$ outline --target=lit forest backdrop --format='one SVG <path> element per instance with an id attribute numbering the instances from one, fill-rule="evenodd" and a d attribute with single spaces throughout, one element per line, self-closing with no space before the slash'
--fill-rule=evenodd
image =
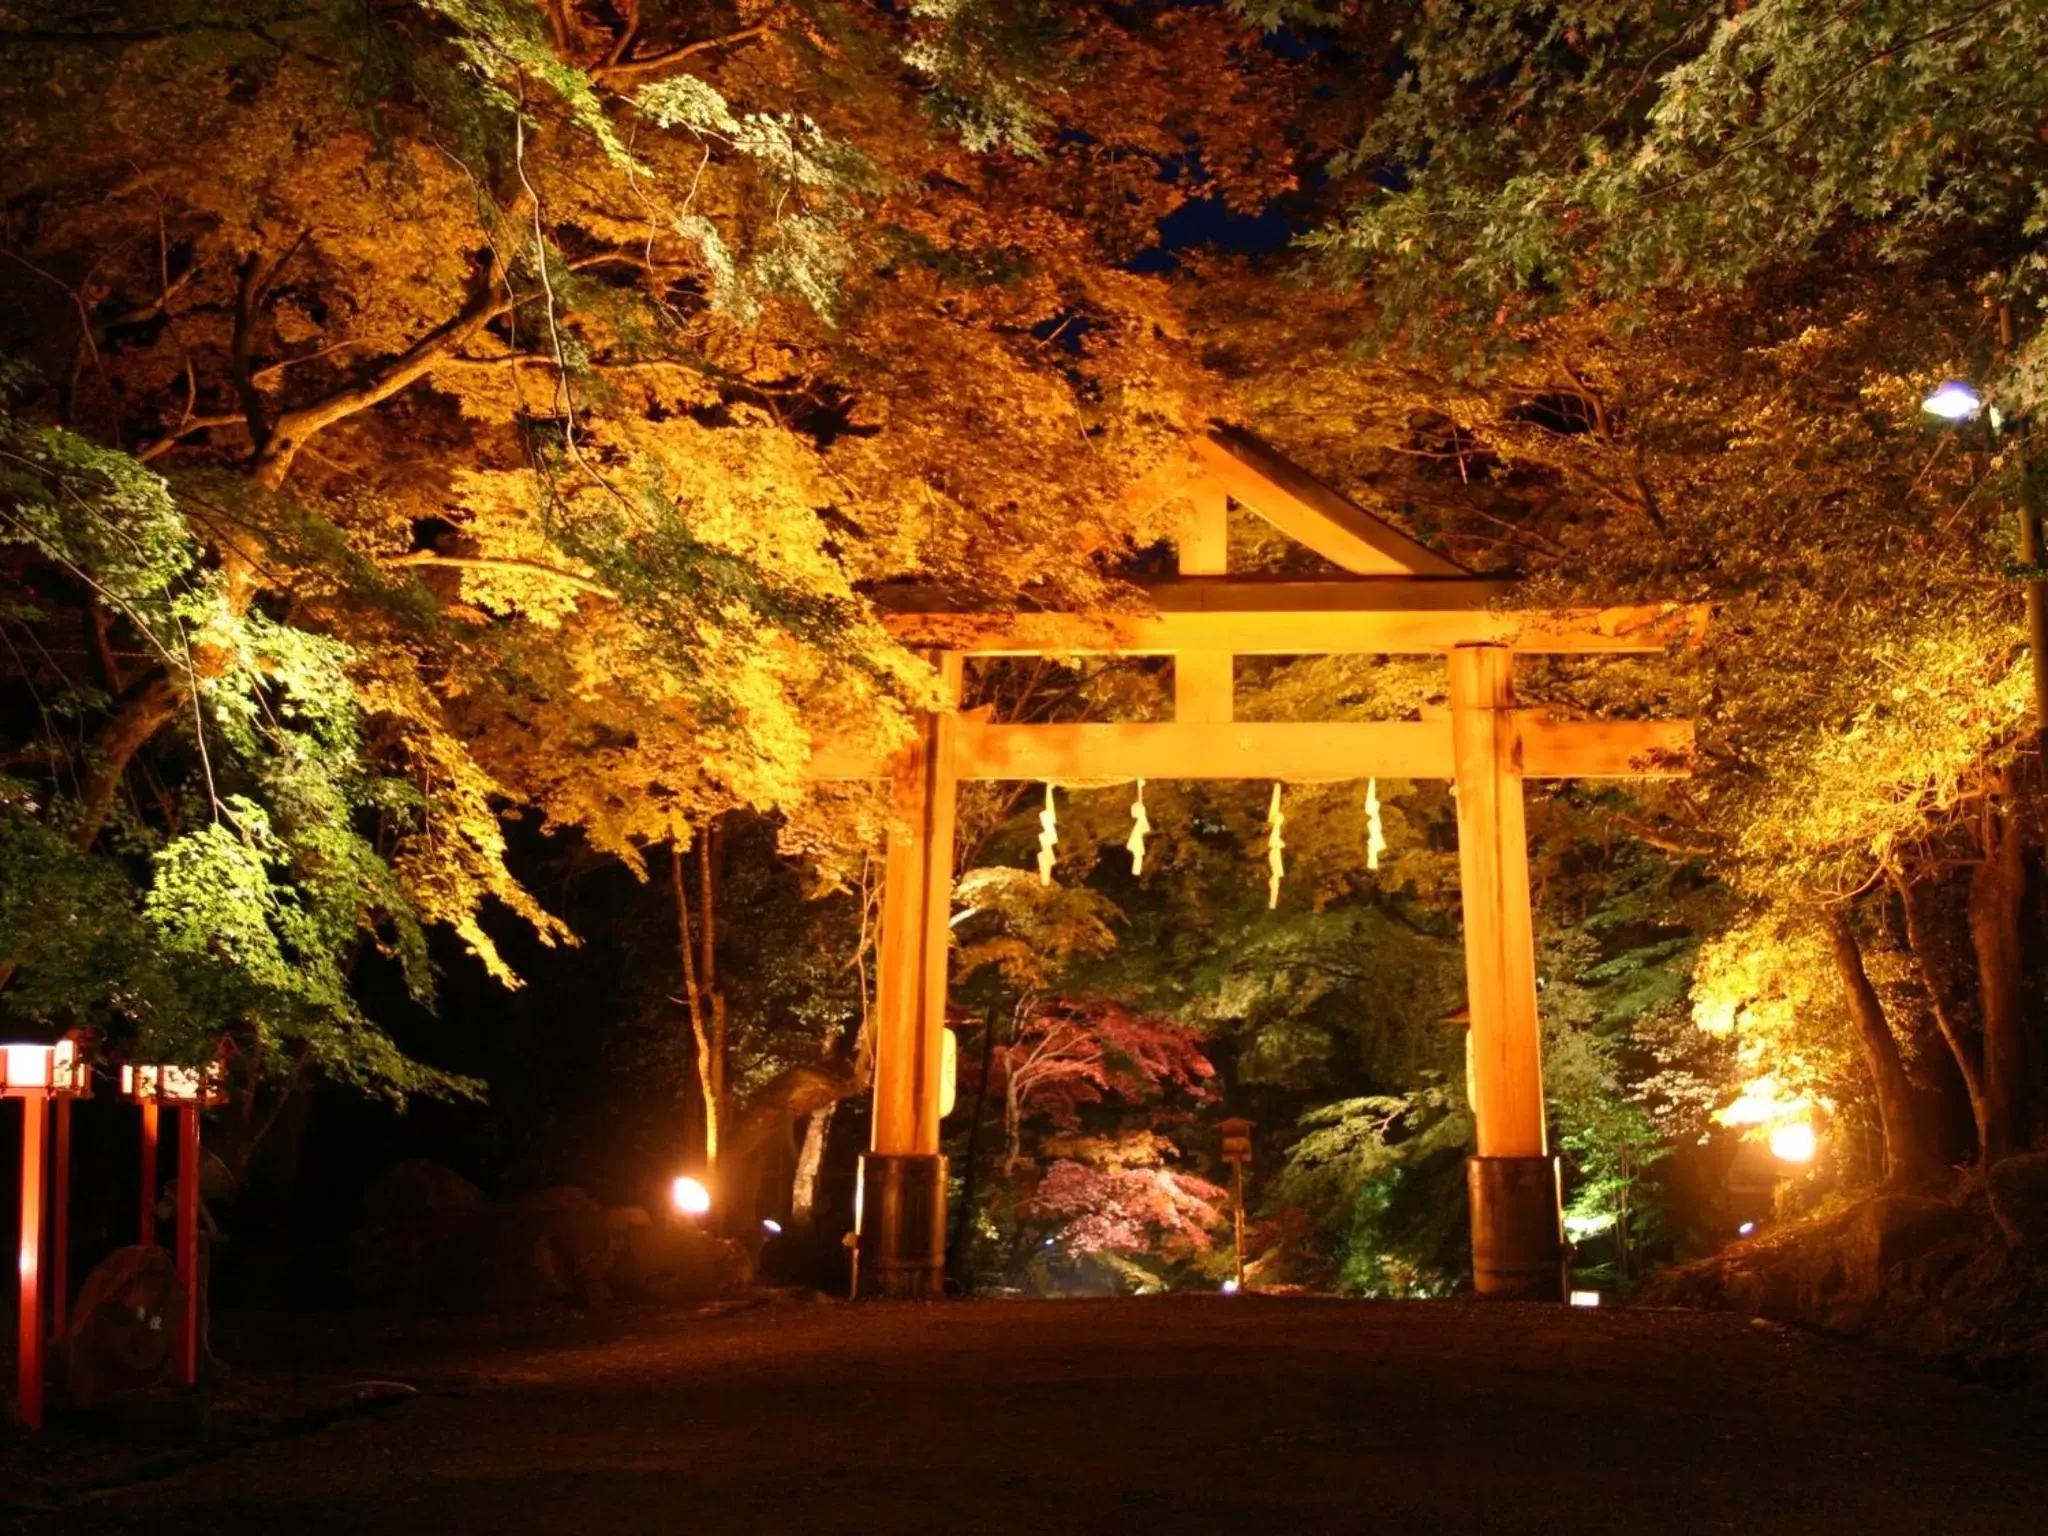
<path id="1" fill-rule="evenodd" d="M 794 1222 L 834 1253 L 865 1118 L 880 792 L 803 780 L 815 740 L 901 740 L 932 679 L 877 623 L 873 593 L 910 582 L 963 606 L 1115 609 L 1166 562 L 1171 510 L 1133 514 L 1129 488 L 1212 420 L 1245 426 L 1367 508 L 1539 603 L 1673 599 L 1712 606 L 1705 637 L 1672 657 L 1532 668 L 1522 692 L 1561 713 L 1695 716 L 1701 771 L 1682 784 L 1544 786 L 1530 806 L 1550 1093 L 1581 1264 L 1618 1282 L 1734 1235 L 1744 1163 L 1782 1126 L 1814 1126 L 1822 1152 L 1776 1193 L 1779 1217 L 1865 1187 L 1966 1188 L 2048 1126 L 2040 798 L 2016 537 L 2026 423 L 2042 392 L 2048 27 L 2028 4 L 1647 4 L 722 0 L 157 0 L 30 3 L 0 7 L 6 154 L 0 169 L 0 1006 L 13 1033 L 92 1028 L 111 1051 L 230 1062 L 235 1098 L 215 1138 L 244 1217 L 358 1187 L 378 1156 L 429 1150 L 500 1190 L 574 1179 L 622 1198 L 715 1151 L 726 1209 Z M 1219 1114 L 1257 1120 L 1252 1242 L 1260 1280 L 1406 1295 L 1457 1283 L 1466 1144 L 1454 819 L 1447 786 L 1380 782 L 1380 853 L 1359 784 L 1288 792 L 1289 878 L 1267 910 L 1265 786 L 1147 785 L 1151 847 L 1130 872 L 1130 785 L 1059 787 L 1056 883 L 1036 880 L 1041 786 L 976 789 L 963 808 L 953 993 L 960 1044 L 955 1265 L 966 1283 L 1143 1287 L 1222 1275 Z M 1443 699 L 1441 664 L 1349 657 L 1240 664 L 1243 718 L 1398 718 Z M 1145 718 L 1168 697 L 1161 667 L 1131 662 L 971 669 L 968 700 L 1015 719 Z M 1918 402 L 1944 376 L 1981 380 L 1999 419 L 1942 426 Z M 1234 568 L 1301 573 L 1306 557 L 1249 521 L 1232 526 Z"/>

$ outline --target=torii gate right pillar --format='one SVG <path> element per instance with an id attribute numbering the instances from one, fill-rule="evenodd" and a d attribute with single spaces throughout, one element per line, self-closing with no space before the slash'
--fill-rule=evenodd
<path id="1" fill-rule="evenodd" d="M 1512 652 L 1502 645 L 1454 648 L 1448 657 L 1470 1028 L 1469 1087 L 1476 1124 L 1477 1154 L 1468 1164 L 1475 1289 L 1483 1296 L 1506 1299 L 1563 1300 L 1564 1277 L 1559 1166 L 1547 1142 L 1522 778 L 1513 720 Z"/>

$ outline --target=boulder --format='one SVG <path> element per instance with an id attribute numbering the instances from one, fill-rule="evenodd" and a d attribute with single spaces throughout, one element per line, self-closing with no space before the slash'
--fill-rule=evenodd
<path id="1" fill-rule="evenodd" d="M 530 1210 L 555 1210 L 594 1211 L 600 1209 L 598 1202 L 579 1186 L 564 1185 L 545 1188 L 520 1197 L 514 1203 L 518 1208 Z"/>
<path id="2" fill-rule="evenodd" d="M 1991 1166 L 1986 1180 L 1993 1212 L 2002 1228 L 2012 1240 L 2037 1253 L 2048 1253 L 2048 1152 L 2033 1152 L 2004 1158 Z"/>
<path id="3" fill-rule="evenodd" d="M 481 1190 L 444 1165 L 427 1159 L 411 1159 L 391 1166 L 365 1191 L 360 1204 L 360 1220 L 366 1225 L 406 1222 L 450 1211 L 479 1209 L 487 1203 Z"/>
<path id="4" fill-rule="evenodd" d="M 357 1294 L 365 1300 L 436 1310 L 464 1312 L 512 1310 L 567 1301 L 586 1307 L 605 1306 L 618 1288 L 637 1294 L 716 1295 L 750 1273 L 734 1246 L 675 1228 L 673 1240 L 664 1240 L 645 1210 L 636 1206 L 606 1209 L 580 1188 L 562 1186 L 535 1192 L 509 1204 L 490 1204 L 462 1193 L 473 1188 L 424 1172 L 409 1172 L 366 1204 L 380 1219 L 366 1220 L 351 1237 L 350 1272 Z"/>
<path id="5" fill-rule="evenodd" d="M 1876 1305 L 1897 1290 L 1927 1283 L 1929 1272 L 1953 1270 L 1954 1259 L 1933 1260 L 1935 1255 L 1962 1235 L 1977 1232 L 1979 1221 L 1970 1211 L 1943 1199 L 1884 1193 L 1861 1201 L 1835 1214 L 1771 1231 L 1747 1242 L 1734 1244 L 1708 1260 L 1654 1277 L 1644 1290 L 1643 1300 L 1663 1304 L 1720 1306 L 1760 1316 L 1843 1332 L 1863 1332 Z"/>
<path id="6" fill-rule="evenodd" d="M 171 1254 L 158 1246 L 134 1246 L 115 1250 L 91 1272 L 74 1304 L 58 1353 L 67 1398 L 74 1406 L 89 1410 L 116 1398 L 144 1391 L 168 1380 L 173 1370 L 175 1342 L 183 1321 L 187 1299 Z"/>
<path id="7" fill-rule="evenodd" d="M 656 1224 L 636 1207 L 610 1213 L 621 1245 L 615 1276 L 619 1289 L 638 1296 L 667 1301 L 707 1300 L 752 1282 L 753 1263 L 741 1244 L 705 1234 L 693 1226 Z"/>
<path id="8" fill-rule="evenodd" d="M 1084 1297 L 1129 1296 L 1153 1293 L 1163 1288 L 1158 1276 L 1122 1255 L 1108 1252 L 1096 1252 L 1074 1255 L 1055 1250 L 1039 1249 L 1025 1265 L 1024 1279 L 1026 1292 L 1037 1297 Z"/>
<path id="9" fill-rule="evenodd" d="M 1650 1304 L 1717 1307 L 1862 1338 L 1928 1358 L 1952 1360 L 1990 1377 L 2022 1377 L 2048 1360 L 2048 1267 L 2035 1252 L 2008 1242 L 1979 1199 L 1963 1202 L 1883 1193 L 1856 1202 L 1831 1214 L 1777 1228 L 1692 1265 L 1653 1276 L 1637 1297 Z M 2021 1167 L 2000 1180 L 2017 1211 L 2032 1188 L 2033 1170 Z"/>

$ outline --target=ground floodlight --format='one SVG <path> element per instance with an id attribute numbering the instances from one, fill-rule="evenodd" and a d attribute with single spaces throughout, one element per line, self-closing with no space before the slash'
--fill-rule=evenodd
<path id="1" fill-rule="evenodd" d="M 1775 1158 L 1788 1163 L 1801 1164 L 1812 1161 L 1818 1149 L 1818 1137 L 1811 1121 L 1800 1120 L 1788 1122 L 1773 1129 L 1769 1137 L 1770 1150 Z"/>

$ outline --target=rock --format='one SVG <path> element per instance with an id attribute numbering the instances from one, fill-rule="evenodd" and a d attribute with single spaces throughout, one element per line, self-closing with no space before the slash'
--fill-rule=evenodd
<path id="1" fill-rule="evenodd" d="M 2048 1316 L 2048 1267 L 2026 1249 L 2010 1245 L 1987 1217 L 1981 1201 L 1967 1205 L 1928 1197 L 1888 1194 L 1869 1197 L 1830 1215 L 1774 1229 L 1701 1262 L 1652 1277 L 1637 1298 L 1650 1304 L 1716 1307 L 1853 1336 L 1990 1374 L 2023 1374 L 2032 1367 Z M 2030 1171 L 2005 1175 L 2010 1188 L 2029 1188 Z"/>
<path id="2" fill-rule="evenodd" d="M 740 1244 L 705 1234 L 694 1227 L 656 1224 L 649 1220 L 634 1222 L 629 1218 L 616 1227 L 622 1246 L 613 1277 L 622 1291 L 664 1301 L 706 1300 L 750 1283 L 753 1277 L 753 1264 Z"/>
<path id="3" fill-rule="evenodd" d="M 683 1227 L 658 1227 L 641 1207 L 602 1208 L 587 1192 L 569 1185 L 543 1189 L 506 1204 L 488 1204 L 474 1187 L 435 1163 L 408 1163 L 390 1169 L 365 1198 L 363 1223 L 350 1238 L 350 1274 L 358 1295 L 367 1300 L 442 1311 L 507 1311 L 567 1301 L 586 1307 L 606 1306 L 616 1290 L 665 1299 L 707 1299 L 752 1281 L 752 1263 L 741 1246 Z"/>
<path id="4" fill-rule="evenodd" d="M 487 1203 L 481 1191 L 452 1170 L 431 1160 L 415 1159 L 392 1165 L 365 1191 L 361 1203 L 361 1220 L 349 1243 L 349 1273 L 352 1289 L 364 1300 L 411 1305 L 448 1305 L 442 1297 L 469 1289 L 469 1281 L 455 1277 L 460 1266 L 454 1256 L 476 1244 Z"/>
<path id="5" fill-rule="evenodd" d="M 1043 1249 L 1032 1257 L 1025 1267 L 1026 1287 L 1032 1295 L 1043 1297 L 1069 1297 L 1132 1296 L 1152 1293 L 1162 1289 L 1157 1276 L 1121 1255 L 1106 1252 L 1071 1255 Z"/>
<path id="6" fill-rule="evenodd" d="M 2034 1152 L 2004 1158 L 1990 1167 L 1987 1182 L 1993 1212 L 2001 1227 L 2015 1241 L 2037 1253 L 2048 1252 L 2048 1152 Z"/>
<path id="7" fill-rule="evenodd" d="M 1980 1223 L 1970 1211 L 1949 1201 L 1925 1196 L 1885 1195 L 1866 1202 L 1862 1208 L 1863 1229 L 1870 1244 L 1869 1259 L 1875 1269 L 1884 1273 L 1907 1259 L 1917 1257 L 1958 1234 L 1974 1229 Z"/>
<path id="8" fill-rule="evenodd" d="M 425 1159 L 413 1159 L 390 1166 L 364 1193 L 360 1207 L 361 1221 L 366 1225 L 401 1223 L 449 1211 L 478 1209 L 487 1203 L 481 1190 L 444 1165 Z"/>
<path id="9" fill-rule="evenodd" d="M 240 1192 L 240 1185 L 228 1163 L 210 1148 L 202 1148 L 200 1185 L 202 1198 L 211 1205 L 222 1205 L 233 1201 Z"/>
<path id="10" fill-rule="evenodd" d="M 519 1208 L 533 1210 L 567 1210 L 588 1211 L 600 1209 L 598 1202 L 585 1191 L 576 1186 L 562 1185 L 535 1191 L 519 1198 L 515 1203 Z"/>
<path id="11" fill-rule="evenodd" d="M 58 1350 L 66 1393 L 72 1405 L 85 1409 L 162 1384 L 173 1372 L 175 1340 L 182 1325 L 187 1297 L 178 1279 L 172 1255 L 163 1248 L 135 1246 L 115 1250 L 90 1273 L 75 1303 Z"/>

